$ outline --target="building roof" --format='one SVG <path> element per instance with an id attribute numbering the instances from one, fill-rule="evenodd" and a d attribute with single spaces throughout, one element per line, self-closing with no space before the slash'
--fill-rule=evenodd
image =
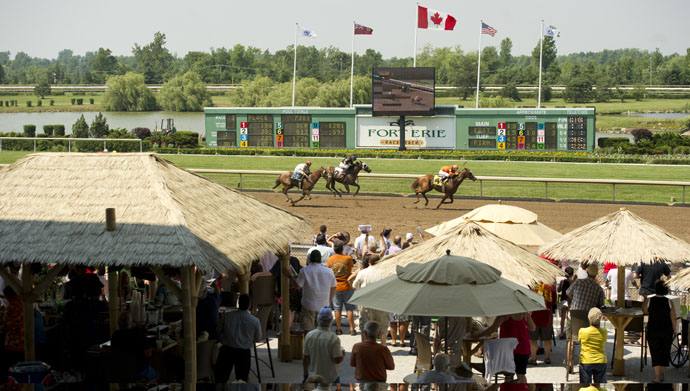
<path id="1" fill-rule="evenodd" d="M 176 267 L 194 265 L 204 270 L 248 269 L 252 261 L 268 251 L 279 252 L 286 249 L 290 241 L 296 241 L 307 235 L 308 226 L 302 218 L 186 171 L 151 153 L 124 154 L 43 153 L 30 155 L 0 171 L 0 263 L 19 262 L 59 263 L 93 265 L 152 265 Z M 117 229 L 111 233 L 105 230 L 105 208 L 116 208 Z"/>

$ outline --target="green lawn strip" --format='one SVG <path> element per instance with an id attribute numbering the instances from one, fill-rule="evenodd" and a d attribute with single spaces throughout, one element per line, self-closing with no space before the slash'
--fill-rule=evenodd
<path id="1" fill-rule="evenodd" d="M 596 124 L 597 130 L 611 130 L 625 128 L 644 128 L 657 131 L 678 131 L 682 130 L 690 117 L 690 113 L 687 118 L 668 119 L 641 117 L 622 115 L 598 115 L 596 119 Z"/>
<path id="2" fill-rule="evenodd" d="M 596 107 L 597 114 L 613 114 L 632 112 L 690 112 L 690 101 L 687 99 L 647 99 L 639 101 L 631 100 L 620 101 L 577 103 L 572 103 L 566 102 L 561 98 L 556 98 L 546 102 L 542 102 L 542 107 L 553 108 L 558 106 L 565 107 Z M 469 99 L 464 101 L 458 98 L 450 97 L 436 97 L 436 105 L 458 105 L 467 108 L 474 108 L 474 99 Z M 529 106 L 536 107 L 536 99 L 532 98 L 526 98 L 519 102 L 516 102 L 506 99 L 506 105 L 510 107 Z"/>
<path id="3" fill-rule="evenodd" d="M 0 164 L 10 164 L 22 157 L 32 152 L 18 151 L 3 151 L 1 152 L 0 153 Z"/>
<path id="4" fill-rule="evenodd" d="M 472 170 L 475 175 L 490 176 L 565 178 L 628 179 L 685 181 L 690 181 L 690 167 L 676 166 L 568 163 L 489 161 L 467 161 L 466 166 Z M 292 170 L 296 164 L 307 159 L 298 157 L 215 156 L 173 155 L 165 155 L 165 158 L 180 166 L 190 168 L 239 169 L 254 170 Z M 372 168 L 375 173 L 423 174 L 437 172 L 442 165 L 463 162 L 447 160 L 364 159 Z M 338 165 L 338 158 L 312 158 L 313 167 Z"/>

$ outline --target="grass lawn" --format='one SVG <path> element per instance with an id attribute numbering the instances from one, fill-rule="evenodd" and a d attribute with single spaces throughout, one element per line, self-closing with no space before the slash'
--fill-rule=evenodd
<path id="1" fill-rule="evenodd" d="M 528 162 L 468 161 L 466 165 L 475 175 L 488 176 L 567 178 L 624 179 L 690 181 L 690 166 L 638 165 Z M 465 182 L 460 191 L 461 195 L 500 197 L 544 197 L 548 191 L 548 198 L 606 200 L 612 200 L 612 185 L 600 185 L 550 184 L 546 190 L 544 183 L 519 183 L 486 181 L 480 186 L 480 182 Z M 165 155 L 165 158 L 184 168 L 240 169 L 255 170 L 289 170 L 305 159 L 294 157 L 218 156 L 178 155 Z M 679 187 L 668 187 L 616 185 L 616 200 L 643 202 L 671 202 L 671 197 L 680 202 L 683 190 Z M 376 173 L 422 174 L 436 172 L 442 164 L 459 162 L 432 160 L 364 159 Z M 263 175 L 244 175 L 204 174 L 210 179 L 231 187 L 241 186 L 247 189 L 268 189 L 273 186 L 274 177 Z M 362 191 L 410 194 L 410 179 L 362 178 Z M 10 163 L 29 152 L 0 152 L 0 163 Z M 332 158 L 313 158 L 314 167 L 336 165 L 339 160 Z M 685 197 L 690 201 L 690 187 Z M 317 188 L 324 191 L 323 185 L 319 184 Z"/>
<path id="2" fill-rule="evenodd" d="M 69 112 L 92 111 L 102 111 L 101 102 L 103 95 L 102 93 L 90 93 L 88 94 L 76 94 L 54 95 L 48 96 L 42 99 L 32 94 L 0 95 L 0 101 L 3 101 L 3 105 L 0 109 L 0 113 L 25 112 Z M 83 99 L 83 105 L 71 105 L 71 99 Z M 17 100 L 17 106 L 5 107 L 5 101 Z M 27 107 L 27 101 L 32 101 L 32 107 Z M 94 105 L 89 104 L 89 99 L 94 99 Z M 38 100 L 42 101 L 42 106 L 37 106 Z M 50 106 L 50 100 L 54 100 L 54 105 Z"/>

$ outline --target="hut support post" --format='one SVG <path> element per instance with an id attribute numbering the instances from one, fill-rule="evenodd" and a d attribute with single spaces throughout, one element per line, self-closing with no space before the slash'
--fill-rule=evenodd
<path id="1" fill-rule="evenodd" d="M 33 295 L 33 272 L 32 272 L 30 263 L 24 263 L 22 269 L 22 283 L 23 289 L 21 295 L 23 303 L 24 327 L 24 343 L 25 361 L 35 361 L 35 323 L 33 305 L 34 298 Z"/>
<path id="2" fill-rule="evenodd" d="M 617 268 L 617 293 L 618 291 L 616 307 L 621 308 L 625 308 L 625 298 L 626 294 L 625 289 L 625 267 L 620 264 Z"/>
<path id="3" fill-rule="evenodd" d="M 250 275 L 249 271 L 246 271 L 242 274 L 238 275 L 238 282 L 239 290 L 240 294 L 249 294 L 249 289 Z"/>
<path id="4" fill-rule="evenodd" d="M 196 314 L 193 303 L 194 290 L 195 288 L 192 266 L 186 266 L 181 269 L 182 278 L 183 306 L 183 321 L 184 343 L 184 361 L 185 365 L 184 374 L 185 390 L 196 391 L 197 375 L 196 344 L 195 316 Z"/>
<path id="5" fill-rule="evenodd" d="M 289 259 L 290 257 L 288 252 L 280 254 L 281 272 L 281 296 L 282 300 L 281 309 L 282 318 L 281 327 L 281 331 L 279 343 L 279 359 L 283 362 L 287 362 L 291 361 L 290 330 L 290 298 L 289 294 L 290 274 L 291 273 Z"/>
<path id="6" fill-rule="evenodd" d="M 118 282 L 119 277 L 117 272 L 113 268 L 109 266 L 107 271 L 108 279 L 108 297 L 109 317 L 110 335 L 112 336 L 118 327 L 119 311 Z"/>

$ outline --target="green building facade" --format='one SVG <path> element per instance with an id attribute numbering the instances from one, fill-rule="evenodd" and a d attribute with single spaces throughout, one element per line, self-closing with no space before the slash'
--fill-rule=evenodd
<path id="1" fill-rule="evenodd" d="M 468 109 L 455 106 L 437 106 L 433 117 L 406 117 L 415 123 L 406 128 L 406 147 L 424 149 L 503 150 L 593 151 L 595 143 L 595 110 L 591 108 L 547 108 L 541 109 L 505 108 Z M 206 142 L 209 147 L 232 148 L 261 147 L 292 148 L 341 148 L 398 149 L 399 127 L 391 124 L 398 117 L 372 117 L 370 105 L 357 105 L 352 108 L 277 107 L 273 108 L 251 108 L 245 107 L 205 109 L 205 132 Z"/>

